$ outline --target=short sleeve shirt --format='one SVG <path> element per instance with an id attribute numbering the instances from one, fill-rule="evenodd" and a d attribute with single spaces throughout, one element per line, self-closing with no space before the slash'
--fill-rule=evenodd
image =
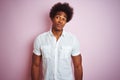
<path id="1" fill-rule="evenodd" d="M 34 48 L 33 53 L 39 56 L 42 56 L 42 59 L 43 63 L 42 61 L 43 65 L 42 63 L 43 69 L 43 77 L 44 79 L 42 80 L 74 80 L 74 75 L 72 67 L 72 61 L 71 56 L 75 56 L 80 55 L 80 49 L 79 42 L 75 36 L 70 33 L 63 31 L 62 34 L 58 40 L 56 42 L 56 39 L 51 31 L 51 30 L 49 31 L 39 35 L 35 40 L 34 43 Z"/>

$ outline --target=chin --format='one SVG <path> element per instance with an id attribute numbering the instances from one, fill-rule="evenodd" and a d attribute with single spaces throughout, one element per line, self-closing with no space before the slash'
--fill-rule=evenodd
<path id="1" fill-rule="evenodd" d="M 52 28 L 55 30 L 58 31 L 63 31 L 63 27 L 61 26 L 56 26 Z"/>
<path id="2" fill-rule="evenodd" d="M 58 31 L 63 31 L 63 29 L 55 29 Z"/>

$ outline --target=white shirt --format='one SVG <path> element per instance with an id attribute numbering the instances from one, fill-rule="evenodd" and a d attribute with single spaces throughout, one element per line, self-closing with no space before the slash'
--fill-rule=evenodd
<path id="1" fill-rule="evenodd" d="M 34 48 L 33 53 L 39 56 L 42 55 L 43 67 L 43 73 L 44 79 L 42 80 L 74 80 L 74 74 L 72 66 L 72 61 L 71 56 L 76 56 L 80 54 L 79 42 L 76 38 L 76 37 L 71 34 L 67 32 L 63 31 L 61 36 L 58 40 L 57 42 L 56 39 L 50 29 L 50 31 L 49 31 L 44 33 L 40 35 L 35 39 L 34 44 Z"/>

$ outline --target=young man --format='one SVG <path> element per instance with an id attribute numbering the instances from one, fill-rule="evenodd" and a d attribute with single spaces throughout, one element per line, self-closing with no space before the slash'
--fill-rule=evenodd
<path id="1" fill-rule="evenodd" d="M 40 64 L 42 59 L 43 76 L 43 80 L 82 80 L 83 71 L 82 68 L 82 58 L 80 53 L 79 42 L 76 38 L 76 37 L 69 33 L 64 31 L 63 29 L 66 23 L 70 21 L 72 17 L 73 13 L 73 8 L 70 7 L 68 3 L 56 3 L 52 8 L 50 12 L 50 17 L 52 22 L 52 26 L 51 30 L 40 35 L 35 39 L 34 46 L 32 64 L 32 71 L 31 69 L 32 76 L 32 80 L 39 80 L 40 76 Z M 73 66 L 72 68 L 72 64 L 73 62 Z"/>

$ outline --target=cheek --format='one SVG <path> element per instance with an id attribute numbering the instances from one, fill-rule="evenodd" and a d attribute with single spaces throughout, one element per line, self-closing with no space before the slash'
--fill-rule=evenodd
<path id="1" fill-rule="evenodd" d="M 58 23 L 58 20 L 54 19 L 51 21 L 55 24 Z"/>
<path id="2" fill-rule="evenodd" d="M 56 21 L 53 20 L 52 23 L 54 25 L 56 25 Z"/>
<path id="3" fill-rule="evenodd" d="M 65 25 L 67 23 L 65 22 L 62 24 Z"/>

